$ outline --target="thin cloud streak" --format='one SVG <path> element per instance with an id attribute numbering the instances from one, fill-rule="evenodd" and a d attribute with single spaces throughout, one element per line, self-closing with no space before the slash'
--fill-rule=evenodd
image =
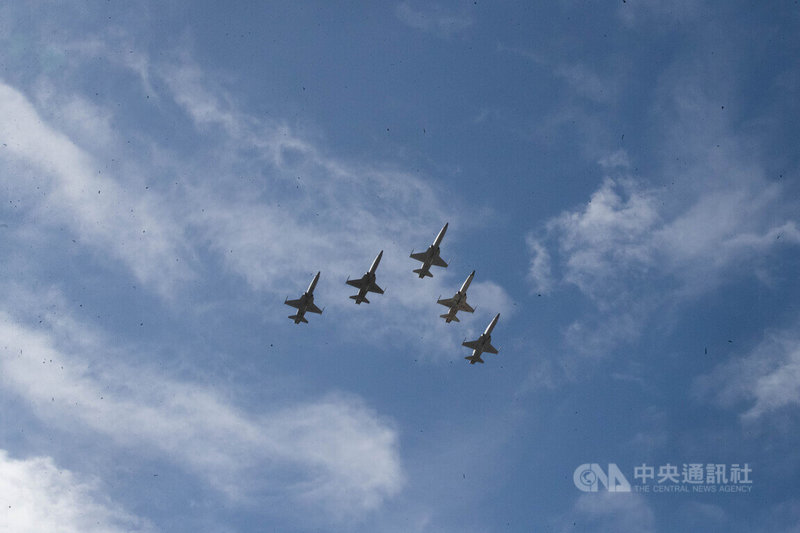
<path id="1" fill-rule="evenodd" d="M 139 280 L 150 284 L 163 294 L 167 294 L 173 281 L 189 279 L 193 274 L 187 263 L 190 255 L 183 245 L 182 230 L 158 205 L 130 194 L 114 177 L 103 175 L 91 154 L 74 143 L 64 134 L 48 125 L 27 97 L 12 87 L 0 82 L 0 134 L 6 145 L 0 156 L 12 168 L 23 173 L 24 179 L 14 179 L 18 172 L 9 172 L 5 181 L 8 188 L 31 203 L 39 221 L 54 226 L 65 224 L 83 242 L 96 249 L 101 249 L 127 264 Z M 26 184 L 34 172 L 45 176 L 46 195 L 34 195 Z M 77 103 L 71 112 L 83 114 L 88 123 L 98 122 Z M 102 130 L 102 124 L 87 127 Z"/>
<path id="2" fill-rule="evenodd" d="M 284 122 L 256 118 L 238 110 L 233 98 L 182 55 L 176 64 L 160 72 L 172 98 L 194 122 L 199 132 L 223 155 L 249 149 L 247 161 L 223 161 L 218 169 L 199 169 L 196 184 L 186 190 L 186 201 L 194 207 L 186 222 L 201 235 L 199 240 L 221 257 L 227 270 L 244 278 L 252 288 L 281 297 L 305 275 L 322 269 L 324 282 L 320 282 L 318 297 L 329 305 L 341 308 L 352 304 L 335 287 L 349 276 L 360 276 L 380 249 L 385 251 L 378 275 L 387 288 L 392 307 L 382 307 L 378 297 L 372 305 L 382 309 L 367 330 L 385 332 L 388 327 L 403 335 L 423 329 L 428 318 L 417 312 L 430 307 L 432 297 L 451 291 L 459 275 L 442 270 L 431 280 L 420 281 L 410 274 L 414 262 L 407 257 L 412 248 L 425 249 L 445 221 L 452 225 L 443 249 L 452 243 L 461 224 L 457 203 L 434 185 L 407 172 L 362 161 L 343 161 L 325 151 L 321 144 L 304 137 Z M 504 313 L 511 312 L 511 299 L 500 286 L 486 279 L 474 284 L 475 294 L 485 293 L 482 305 Z M 235 173 L 256 176 L 254 180 L 231 178 Z"/>
<path id="3" fill-rule="evenodd" d="M 794 408 L 800 405 L 800 335 L 796 326 L 786 329 L 767 332 L 764 339 L 746 355 L 721 364 L 709 373 L 696 379 L 694 383 L 694 395 L 703 400 L 710 398 L 719 406 L 739 411 L 742 423 L 752 423 L 769 417 L 786 408 Z"/>
<path id="4" fill-rule="evenodd" d="M 458 202 L 443 202 L 444 192 L 412 174 L 371 162 L 346 162 L 326 153 L 320 144 L 299 134 L 284 122 L 252 116 L 240 110 L 233 97 L 210 80 L 191 60 L 188 53 L 176 53 L 167 62 L 155 64 L 142 55 L 134 64 L 115 62 L 139 77 L 145 64 L 148 83 L 165 88 L 158 98 L 165 109 L 171 101 L 193 121 L 201 147 L 197 157 L 175 154 L 154 141 L 145 161 L 135 155 L 117 175 L 105 172 L 87 147 L 91 131 L 108 131 L 115 112 L 40 84 L 38 110 L 20 90 L 2 85 L 5 105 L 0 108 L 4 120 L 0 132 L 9 142 L 1 157 L 26 172 L 47 171 L 43 198 L 29 198 L 50 228 L 63 223 L 78 237 L 77 244 L 108 253 L 128 266 L 139 282 L 172 300 L 205 270 L 197 259 L 209 250 L 221 261 L 227 273 L 244 279 L 252 289 L 275 295 L 275 308 L 302 274 L 323 269 L 326 282 L 319 287 L 322 298 L 339 307 L 351 302 L 334 296 L 326 281 L 358 274 L 379 249 L 387 250 L 381 274 L 390 284 L 392 301 L 407 311 L 428 305 L 431 294 L 444 293 L 454 283 L 447 272 L 421 284 L 410 274 L 411 260 L 401 263 L 413 246 L 426 247 L 443 221 L 459 227 Z M 508 314 L 510 297 L 496 284 L 483 304 Z M 421 315 L 405 313 L 392 327 L 405 335 L 423 326 Z M 97 42 L 73 44 L 71 48 L 85 54 L 97 53 Z M 9 183 L 21 196 L 31 192 L 20 183 Z M 168 188 L 172 175 L 190 176 Z M 109 134 L 102 144 L 113 148 L 117 138 Z M 59 115 L 49 108 L 67 108 L 67 115 Z M 51 125 L 42 117 L 56 117 Z M 152 186 L 145 189 L 144 175 Z"/>
<path id="5" fill-rule="evenodd" d="M 130 355 L 115 349 L 101 336 L 64 316 L 51 324 L 52 332 L 28 327 L 5 312 L 0 314 L 0 365 L 3 387 L 26 400 L 39 418 L 66 431 L 102 434 L 118 447 L 140 450 L 143 454 L 168 457 L 233 499 L 241 499 L 250 493 L 289 493 L 291 500 L 340 519 L 353 517 L 375 508 L 401 490 L 404 477 L 398 450 L 398 436 L 391 423 L 380 417 L 356 397 L 334 393 L 300 404 L 274 407 L 267 413 L 247 413 L 226 401 L 206 387 L 161 376 L 145 368 L 136 368 L 116 362 L 131 359 Z"/>

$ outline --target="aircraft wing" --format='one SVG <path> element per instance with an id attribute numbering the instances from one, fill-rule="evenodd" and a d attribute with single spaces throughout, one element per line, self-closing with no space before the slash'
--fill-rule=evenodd
<path id="1" fill-rule="evenodd" d="M 372 292 L 380 294 L 384 294 L 384 290 L 376 284 L 372 283 L 369 287 L 367 291 Z"/>
<path id="2" fill-rule="evenodd" d="M 413 253 L 409 256 L 416 260 L 423 262 L 425 262 L 427 258 L 427 253 L 423 252 L 419 252 L 421 253 Z"/>
<path id="3" fill-rule="evenodd" d="M 318 314 L 322 314 L 322 310 L 318 308 L 318 306 L 312 302 L 307 306 L 306 311 Z"/>
<path id="4" fill-rule="evenodd" d="M 466 341 L 462 343 L 462 345 L 471 349 L 478 349 L 480 345 L 478 340 L 473 340 L 475 341 Z"/>
<path id="5" fill-rule="evenodd" d="M 489 343 L 484 344 L 484 352 L 492 354 L 497 354 L 498 350 Z"/>
<path id="6" fill-rule="evenodd" d="M 299 309 L 301 305 L 301 300 L 299 299 L 295 299 L 297 300 L 287 300 L 286 299 L 285 304 L 293 307 Z"/>
<path id="7" fill-rule="evenodd" d="M 437 300 L 437 303 L 445 306 L 449 308 L 452 308 L 455 303 L 455 299 L 451 298 L 446 298 L 448 299 L 441 299 Z"/>
<path id="8" fill-rule="evenodd" d="M 360 289 L 364 287 L 365 286 L 365 282 L 363 278 L 359 278 L 359 279 L 350 280 L 346 281 L 346 285 L 347 284 Z"/>
<path id="9" fill-rule="evenodd" d="M 470 306 L 467 302 L 463 301 L 461 302 L 460 302 L 458 306 L 458 310 L 460 310 L 471 313 L 474 312 L 474 308 Z"/>
<path id="10" fill-rule="evenodd" d="M 432 259 L 431 263 L 432 265 L 446 268 L 449 265 L 442 259 L 438 255 Z"/>

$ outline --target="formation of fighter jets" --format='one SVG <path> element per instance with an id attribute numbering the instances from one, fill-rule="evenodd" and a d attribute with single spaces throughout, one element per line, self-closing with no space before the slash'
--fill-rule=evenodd
<path id="1" fill-rule="evenodd" d="M 445 268 L 449 265 L 440 256 L 440 245 L 448 227 L 447 222 L 440 231 L 435 239 L 425 252 L 416 253 L 412 252 L 409 257 L 422 263 L 421 268 L 412 270 L 421 279 L 425 277 L 433 277 L 429 267 L 434 266 Z M 367 272 L 359 279 L 347 279 L 346 284 L 357 288 L 360 292 L 348 298 L 355 300 L 355 304 L 370 303 L 366 296 L 368 292 L 383 294 L 384 290 L 376 284 L 376 272 L 383 254 L 382 249 L 378 254 Z M 473 313 L 475 309 L 467 303 L 467 290 L 475 275 L 474 269 L 452 298 L 440 299 L 436 302 L 448 308 L 448 312 L 439 316 L 448 323 L 452 321 L 459 322 L 457 315 L 458 311 Z M 318 272 L 307 289 L 299 299 L 293 300 L 285 299 L 285 304 L 297 309 L 296 314 L 288 316 L 296 324 L 309 322 L 304 315 L 308 312 L 322 314 L 323 310 L 315 305 L 313 292 L 320 277 L 320 272 Z M 472 364 L 485 362 L 480 356 L 484 353 L 497 354 L 498 350 L 491 344 L 491 333 L 500 318 L 499 312 L 492 320 L 483 333 L 476 340 L 463 342 L 462 346 L 472 349 L 472 354 L 464 358 Z"/>

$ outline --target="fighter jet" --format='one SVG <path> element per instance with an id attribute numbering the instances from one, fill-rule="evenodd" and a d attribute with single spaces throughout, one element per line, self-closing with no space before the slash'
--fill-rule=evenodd
<path id="1" fill-rule="evenodd" d="M 374 260 L 368 272 L 366 272 L 359 280 L 347 280 L 346 284 L 353 286 L 359 289 L 359 294 L 348 297 L 354 299 L 356 304 L 359 304 L 363 302 L 370 303 L 366 296 L 366 292 L 374 292 L 382 295 L 385 291 L 375 283 L 376 277 L 375 273 L 382 257 L 383 250 L 382 252 L 381 250 Z"/>
<path id="2" fill-rule="evenodd" d="M 487 327 L 483 334 L 480 335 L 479 338 L 473 341 L 466 341 L 461 344 L 464 346 L 473 349 L 472 355 L 464 358 L 470 361 L 470 364 L 480 363 L 484 363 L 480 355 L 485 352 L 497 355 L 498 351 L 491 343 L 491 333 L 499 318 L 500 314 L 498 313 Z"/>
<path id="3" fill-rule="evenodd" d="M 413 270 L 413 272 L 419 275 L 419 278 L 429 277 L 433 277 L 429 270 L 431 266 L 437 266 L 446 268 L 448 265 L 439 255 L 440 248 L 439 247 L 446 231 L 449 223 L 446 223 L 437 236 L 432 245 L 428 248 L 426 252 L 416 253 L 411 253 L 410 257 L 423 263 L 422 268 Z"/>
<path id="4" fill-rule="evenodd" d="M 462 285 L 460 289 L 452 298 L 444 299 L 438 299 L 437 303 L 450 308 L 448 313 L 440 315 L 440 317 L 445 319 L 448 324 L 452 321 L 460 322 L 456 315 L 459 310 L 471 313 L 474 312 L 474 308 L 467 303 L 467 290 L 475 274 L 474 270 L 468 277 Z"/>
<path id="5" fill-rule="evenodd" d="M 291 300 L 285 299 L 284 303 L 297 309 L 297 314 L 289 316 L 288 318 L 293 319 L 295 324 L 299 324 L 301 322 L 308 323 L 308 320 L 303 316 L 307 312 L 322 314 L 323 311 L 314 304 L 314 298 L 313 293 L 320 276 L 320 272 L 318 272 L 312 281 L 307 290 L 299 299 Z"/>

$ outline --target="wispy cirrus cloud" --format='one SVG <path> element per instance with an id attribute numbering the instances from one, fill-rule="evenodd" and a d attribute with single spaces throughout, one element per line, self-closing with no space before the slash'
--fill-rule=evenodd
<path id="1" fill-rule="evenodd" d="M 535 233 L 529 237 L 529 246 L 533 255 L 530 272 L 537 290 L 549 290 L 555 281 L 576 285 L 584 293 L 601 303 L 610 301 L 612 294 L 642 277 L 678 279 L 685 286 L 698 291 L 697 278 L 701 276 L 706 287 L 720 282 L 720 275 L 744 258 L 756 258 L 773 248 L 800 243 L 800 233 L 795 220 L 772 217 L 772 207 L 782 201 L 781 186 L 756 179 L 707 189 L 683 208 L 665 207 L 662 199 L 669 194 L 647 187 L 632 178 L 606 178 L 585 206 L 563 213 L 545 224 L 544 240 L 537 238 Z M 557 272 L 547 259 L 551 248 L 559 259 Z M 545 239 L 553 239 L 555 247 L 544 248 Z"/>
<path id="2" fill-rule="evenodd" d="M 719 406 L 740 411 L 741 421 L 747 423 L 767 418 L 788 408 L 796 408 L 800 403 L 800 335 L 796 326 L 786 329 L 768 331 L 762 341 L 746 355 L 720 364 L 708 374 L 698 377 L 694 383 L 694 392 L 700 399 L 712 399 Z"/>
<path id="3" fill-rule="evenodd" d="M 297 132 L 286 122 L 251 117 L 237 108 L 226 91 L 216 85 L 195 66 L 181 63 L 166 69 L 163 75 L 172 97 L 192 120 L 201 133 L 207 133 L 215 152 L 236 154 L 237 160 L 226 160 L 216 168 L 199 170 L 194 185 L 186 191 L 185 202 L 199 207 L 186 222 L 203 234 L 208 245 L 223 258 L 230 270 L 244 276 L 255 289 L 282 292 L 286 283 L 299 271 L 313 270 L 324 264 L 326 272 L 342 278 L 364 269 L 381 248 L 387 248 L 386 259 L 395 251 L 407 256 L 404 240 L 415 237 L 423 243 L 434 235 L 440 225 L 439 219 L 428 214 L 437 212 L 441 193 L 436 187 L 401 170 L 387 168 L 368 162 L 348 162 L 340 160 Z M 254 176 L 253 180 L 240 180 L 240 174 Z M 391 265 L 391 261 L 383 261 L 381 272 Z M 456 219 L 455 213 L 443 215 L 447 219 Z M 390 219 L 392 223 L 391 232 L 385 224 Z"/>
<path id="4" fill-rule="evenodd" d="M 691 70 L 660 88 L 653 111 L 662 140 L 658 153 L 669 153 L 670 157 L 656 157 L 651 177 L 644 179 L 633 168 L 635 159 L 626 150 L 611 150 L 597 160 L 604 178 L 587 202 L 550 219 L 527 236 L 531 258 L 529 277 L 535 292 L 550 292 L 572 285 L 592 301 L 597 312 L 575 320 L 564 332 L 572 346 L 586 346 L 590 352 L 603 352 L 620 343 L 636 339 L 649 318 L 659 309 L 668 309 L 716 290 L 722 285 L 749 275 L 766 282 L 776 267 L 769 259 L 800 244 L 800 231 L 796 217 L 796 202 L 787 193 L 787 184 L 767 177 L 765 164 L 748 148 L 750 140 L 732 128 L 724 112 Z"/>
<path id="5" fill-rule="evenodd" d="M 135 450 L 145 456 L 167 458 L 235 500 L 248 500 L 255 493 L 295 503 L 334 519 L 349 519 L 375 508 L 401 490 L 405 478 L 399 456 L 399 438 L 392 424 L 355 396 L 333 392 L 311 400 L 293 403 L 279 402 L 268 409 L 247 412 L 204 385 L 168 377 L 147 369 L 119 362 L 132 357 L 119 348 L 113 348 L 105 336 L 64 315 L 44 317 L 44 326 L 33 327 L 5 311 L 0 315 L 0 375 L 4 391 L 24 398 L 38 419 L 69 434 L 94 434 L 107 439 L 113 450 Z"/>
<path id="6" fill-rule="evenodd" d="M 571 90 L 571 94 L 575 95 L 597 104 L 615 104 L 621 92 L 620 81 L 623 77 L 619 72 L 609 72 L 609 70 L 619 70 L 617 66 L 611 65 L 600 71 L 594 66 L 580 62 L 556 61 L 550 58 L 550 54 L 542 50 L 524 48 L 500 43 L 497 47 L 497 52 L 517 56 L 522 58 L 548 70 L 553 77 L 560 80 Z M 560 120 L 565 120 L 566 114 L 560 117 L 556 114 L 552 114 L 547 121 L 551 123 L 556 123 Z"/>
<path id="7" fill-rule="evenodd" d="M 23 459 L 13 459 L 6 450 L 0 449 L 0 500 L 3 504 L 0 510 L 0 530 L 18 533 L 33 533 L 47 531 L 66 533 L 80 533 L 151 532 L 156 531 L 148 522 L 122 509 L 120 505 L 103 495 L 102 484 L 96 480 L 59 467 L 51 457 L 34 457 Z"/>
<path id="8" fill-rule="evenodd" d="M 443 270 L 423 283 L 410 273 L 414 263 L 407 257 L 412 248 L 426 249 L 443 223 L 451 222 L 442 253 L 472 222 L 459 215 L 459 199 L 432 182 L 395 166 L 368 160 L 344 160 L 329 152 L 322 141 L 305 136 L 288 122 L 249 116 L 236 105 L 233 97 L 183 56 L 160 73 L 170 94 L 220 156 L 221 165 L 196 170 L 196 183 L 186 190 L 186 201 L 196 207 L 186 222 L 202 236 L 202 242 L 222 258 L 227 269 L 247 280 L 252 288 L 285 296 L 286 287 L 297 285 L 297 274 L 322 270 L 325 281 L 319 288 L 320 298 L 335 307 L 352 306 L 352 301 L 339 297 L 327 280 L 339 280 L 362 275 L 379 250 L 385 250 L 379 273 L 379 283 L 387 284 L 392 304 L 381 311 L 369 329 L 385 333 L 387 328 L 405 332 L 422 329 L 433 318 L 415 312 L 430 307 L 432 296 L 455 292 L 461 275 Z M 471 290 L 481 298 L 483 307 L 510 314 L 513 302 L 504 289 L 491 280 L 476 279 Z M 436 338 L 453 344 L 454 333 L 445 331 Z M 381 309 L 382 298 L 376 298 L 372 305 Z M 241 154 L 232 160 L 228 154 Z M 253 179 L 241 180 L 242 174 Z"/>
<path id="9" fill-rule="evenodd" d="M 0 135 L 4 145 L 0 155 L 0 162 L 6 169 L 4 183 L 15 196 L 26 199 L 27 217 L 52 228 L 64 225 L 85 244 L 97 250 L 101 249 L 129 267 L 137 278 L 165 294 L 169 292 L 169 286 L 177 280 L 185 280 L 192 276 L 192 269 L 187 266 L 192 254 L 184 244 L 183 229 L 157 200 L 133 194 L 116 177 L 102 173 L 105 166 L 88 150 L 77 144 L 70 137 L 47 123 L 30 100 L 21 92 L 6 84 L 0 82 Z M 108 121 L 83 99 L 73 99 L 65 111 L 75 122 L 81 122 L 95 134 L 109 132 Z M 35 183 L 42 183 L 41 191 L 33 187 Z"/>
<path id="10" fill-rule="evenodd" d="M 148 91 L 158 86 L 159 113 L 173 113 L 175 120 L 189 120 L 196 133 L 195 148 L 177 147 L 159 142 L 150 131 L 119 131 L 116 110 L 70 92 L 68 83 L 58 92 L 45 82 L 36 83 L 35 98 L 4 84 L 5 104 L 0 110 L 4 119 L 0 133 L 9 145 L 0 156 L 12 169 L 28 174 L 44 171 L 41 195 L 23 181 L 8 181 L 11 190 L 30 200 L 25 207 L 35 209 L 41 226 L 21 225 L 20 229 L 46 233 L 54 227 L 68 228 L 80 246 L 123 263 L 141 283 L 172 299 L 205 269 L 198 256 L 218 258 L 225 273 L 245 280 L 251 288 L 281 298 L 307 274 L 323 269 L 325 282 L 320 284 L 320 298 L 338 307 L 351 303 L 327 282 L 362 274 L 378 250 L 385 250 L 380 276 L 388 281 L 394 304 L 407 311 L 430 305 L 431 295 L 447 293 L 458 281 L 446 272 L 421 284 L 410 273 L 409 249 L 427 247 L 440 225 L 449 220 L 452 229 L 471 222 L 460 219 L 457 199 L 442 200 L 445 195 L 436 185 L 394 165 L 368 160 L 343 160 L 325 150 L 324 142 L 303 133 L 287 122 L 248 114 L 233 96 L 194 63 L 185 49 L 155 63 L 140 53 L 111 55 L 114 68 L 128 70 Z M 474 289 L 485 293 L 484 305 L 508 314 L 511 300 L 500 286 L 488 280 L 475 280 Z M 73 69 L 80 73 L 80 58 L 92 59 L 102 48 L 96 41 L 65 44 L 76 53 Z M 396 330 L 418 329 L 424 322 L 419 314 L 405 314 L 405 320 L 376 318 L 376 326 L 391 322 Z M 122 153 L 126 161 L 107 171 L 107 153 Z M 124 137 L 134 137 L 142 150 L 122 149 Z M 450 243 L 459 230 L 450 229 Z"/>
<path id="11" fill-rule="evenodd" d="M 529 278 L 535 291 L 547 294 L 569 285 L 576 287 L 593 302 L 599 314 L 586 316 L 573 322 L 563 331 L 569 344 L 586 353 L 601 354 L 619 344 L 637 339 L 645 322 L 657 309 L 692 300 L 717 288 L 731 279 L 749 273 L 761 279 L 763 269 L 769 270 L 768 256 L 800 243 L 800 232 L 795 221 L 775 215 L 782 210 L 774 208 L 781 202 L 780 185 L 755 182 L 708 190 L 681 211 L 671 212 L 660 200 L 664 193 L 645 188 L 635 180 L 606 178 L 587 204 L 547 221 L 543 230 L 529 235 L 528 245 L 531 256 Z"/>
<path id="12" fill-rule="evenodd" d="M 725 48 L 726 61 L 695 54 L 680 54 L 652 83 L 642 108 L 646 134 L 624 149 L 618 147 L 624 141 L 616 136 L 614 145 L 608 144 L 609 115 L 598 130 L 597 117 L 587 113 L 567 113 L 570 120 L 594 134 L 586 136 L 583 153 L 592 155 L 598 166 L 598 185 L 586 201 L 543 222 L 527 236 L 530 261 L 528 277 L 534 292 L 554 293 L 571 287 L 590 300 L 591 307 L 562 329 L 569 347 L 583 353 L 606 353 L 620 344 L 638 339 L 651 318 L 658 315 L 668 323 L 679 307 L 751 276 L 769 287 L 775 276 L 783 275 L 777 257 L 795 251 L 800 243 L 795 186 L 777 179 L 771 171 L 776 165 L 741 120 L 750 111 L 766 123 L 776 120 L 773 110 L 755 106 L 747 111 L 748 103 L 733 96 L 743 87 L 736 59 L 742 51 Z M 708 7 L 703 2 L 690 6 L 681 1 L 621 3 L 617 11 L 631 27 L 655 27 L 660 22 L 689 22 Z M 599 96 L 603 77 L 592 75 L 592 69 L 555 67 L 552 71 L 587 96 Z M 502 50 L 521 55 L 543 66 L 551 65 L 540 52 L 502 46 Z M 693 36 L 700 44 L 720 33 L 703 31 Z M 558 123 L 546 122 L 545 129 L 552 133 Z M 739 108 L 736 113 L 729 110 L 734 100 Z M 781 146 L 785 135 L 778 135 L 776 145 Z M 605 146 L 595 140 L 606 135 Z"/>

